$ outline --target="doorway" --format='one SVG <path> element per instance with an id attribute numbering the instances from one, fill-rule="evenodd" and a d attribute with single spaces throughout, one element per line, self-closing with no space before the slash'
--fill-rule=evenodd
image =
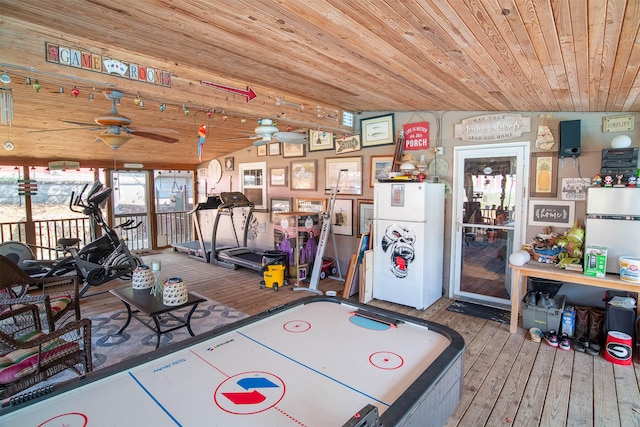
<path id="1" fill-rule="evenodd" d="M 454 164 L 452 222 L 451 274 L 450 297 L 505 308 L 510 306 L 511 278 L 508 260 L 511 253 L 521 246 L 525 236 L 526 200 L 525 190 L 528 179 L 528 169 L 524 164 L 529 155 L 529 142 L 520 142 L 480 146 L 454 147 Z"/>

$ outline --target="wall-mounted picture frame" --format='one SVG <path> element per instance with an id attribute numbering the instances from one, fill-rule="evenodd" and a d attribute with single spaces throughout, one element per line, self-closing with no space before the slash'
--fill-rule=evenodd
<path id="1" fill-rule="evenodd" d="M 267 146 L 265 145 L 261 145 L 257 147 L 257 155 L 258 157 L 267 156 Z"/>
<path id="2" fill-rule="evenodd" d="M 529 200 L 529 208 L 528 225 L 539 226 L 549 226 L 570 228 L 573 226 L 575 217 L 575 201 L 568 201 L 546 200 L 541 199 L 537 200 Z"/>
<path id="3" fill-rule="evenodd" d="M 270 218 L 272 223 L 273 223 L 276 215 L 280 213 L 293 211 L 292 205 L 293 203 L 293 199 L 289 197 L 272 197 L 270 200 Z"/>
<path id="4" fill-rule="evenodd" d="M 290 186 L 291 190 L 300 190 L 315 191 L 317 188 L 317 181 L 316 177 L 317 173 L 317 160 L 308 160 L 306 161 L 292 161 L 290 164 Z"/>
<path id="5" fill-rule="evenodd" d="M 353 201 L 350 199 L 335 199 L 333 210 L 332 227 L 333 230 L 336 235 L 342 235 L 353 236 Z"/>
<path id="6" fill-rule="evenodd" d="M 274 167 L 269 169 L 270 186 L 288 186 L 288 167 L 284 167 Z"/>
<path id="7" fill-rule="evenodd" d="M 395 133 L 394 122 L 394 113 L 386 115 L 363 119 L 360 120 L 361 140 L 362 147 L 370 147 L 391 144 L 395 143 L 394 137 Z"/>
<path id="8" fill-rule="evenodd" d="M 540 153 L 531 153 L 530 178 L 531 178 L 530 187 L 530 197 L 544 197 L 555 198 L 557 195 L 557 173 L 558 153 L 538 152 Z"/>
<path id="9" fill-rule="evenodd" d="M 305 144 L 287 143 L 282 143 L 282 153 L 284 158 L 305 157 Z"/>
<path id="10" fill-rule="evenodd" d="M 359 237 L 370 232 L 371 226 L 373 224 L 374 210 L 374 201 L 369 199 L 358 199 L 357 202 L 357 209 L 358 217 L 357 221 L 358 225 L 358 237 Z"/>
<path id="11" fill-rule="evenodd" d="M 325 158 L 325 190 L 328 195 L 331 191 L 335 186 L 338 181 L 338 194 L 343 195 L 362 195 L 362 156 L 355 156 L 353 157 L 347 157 Z"/>
<path id="12" fill-rule="evenodd" d="M 234 171 L 234 157 L 226 157 L 225 160 L 225 171 Z"/>
<path id="13" fill-rule="evenodd" d="M 320 130 L 316 129 L 309 129 L 309 152 L 319 151 L 330 150 L 334 148 L 334 140 L 333 133 Z"/>
<path id="14" fill-rule="evenodd" d="M 392 172 L 393 164 L 393 156 L 371 156 L 370 177 L 370 187 L 373 187 L 378 180 L 387 179 L 389 178 L 389 173 Z"/>
<path id="15" fill-rule="evenodd" d="M 360 135 L 354 135 L 350 136 L 336 139 L 335 144 L 336 148 L 335 153 L 338 154 L 345 154 L 353 152 L 360 151 L 361 149 L 360 139 Z"/>
<path id="16" fill-rule="evenodd" d="M 295 211 L 300 212 L 317 212 L 322 213 L 326 211 L 327 202 L 327 198 L 309 198 L 305 197 L 303 198 L 296 198 L 294 202 Z"/>
<path id="17" fill-rule="evenodd" d="M 280 142 L 273 142 L 268 144 L 268 146 L 269 156 L 278 156 L 282 153 L 281 152 Z"/>

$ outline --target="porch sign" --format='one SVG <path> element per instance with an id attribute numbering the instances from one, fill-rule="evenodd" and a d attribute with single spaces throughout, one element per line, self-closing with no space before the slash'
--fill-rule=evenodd
<path id="1" fill-rule="evenodd" d="M 404 151 L 411 150 L 419 150 L 428 149 L 430 145 L 429 134 L 429 122 L 420 122 L 403 125 L 404 135 L 405 136 Z"/>
<path id="2" fill-rule="evenodd" d="M 473 117 L 462 120 L 460 124 L 455 124 L 455 137 L 465 141 L 496 141 L 508 139 L 521 136 L 524 132 L 530 132 L 531 128 L 531 117 L 524 117 L 520 114 L 502 113 L 495 113 L 486 115 Z"/>

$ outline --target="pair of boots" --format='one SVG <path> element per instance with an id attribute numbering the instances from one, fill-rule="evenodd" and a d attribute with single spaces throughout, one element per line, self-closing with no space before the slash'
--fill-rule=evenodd
<path id="1" fill-rule="evenodd" d="M 574 336 L 578 338 L 583 338 L 588 341 L 602 345 L 604 341 L 603 326 L 605 315 L 605 310 L 597 308 L 582 306 L 575 306 L 576 314 L 575 331 Z"/>

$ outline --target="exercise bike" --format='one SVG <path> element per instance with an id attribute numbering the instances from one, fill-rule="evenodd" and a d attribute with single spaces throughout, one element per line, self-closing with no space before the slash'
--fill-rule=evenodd
<path id="1" fill-rule="evenodd" d="M 64 238 L 58 239 L 58 249 L 68 254 L 62 258 L 50 261 L 42 260 L 28 260 L 22 261 L 26 271 L 34 277 L 49 277 L 60 276 L 75 271 L 83 281 L 82 287 L 79 291 L 80 295 L 84 295 L 90 286 L 97 286 L 111 280 L 118 278 L 126 280 L 131 278 L 133 272 L 142 262 L 141 258 L 131 254 L 124 238 L 119 236 L 116 229 L 129 230 L 139 227 L 142 223 L 134 224 L 134 220 L 129 220 L 115 227 L 110 227 L 104 219 L 101 208 L 109 197 L 111 193 L 111 188 L 103 188 L 101 184 L 95 183 L 84 200 L 83 195 L 86 190 L 87 184 L 77 197 L 73 192 L 70 202 L 70 209 L 75 212 L 81 212 L 89 216 L 91 220 L 91 232 L 93 240 L 79 249 L 80 238 Z M 102 228 L 102 235 L 97 237 L 97 227 Z"/>

